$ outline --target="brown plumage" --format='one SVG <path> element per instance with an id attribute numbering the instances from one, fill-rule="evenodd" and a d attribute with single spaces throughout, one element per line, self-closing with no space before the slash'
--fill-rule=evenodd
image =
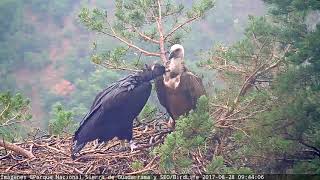
<path id="1" fill-rule="evenodd" d="M 202 81 L 203 80 L 188 70 L 185 66 L 183 61 L 184 51 L 183 47 L 180 45 L 172 45 L 169 60 L 167 67 L 170 71 L 164 75 L 157 78 L 155 82 L 157 94 L 160 104 L 165 107 L 167 111 L 173 120 L 179 119 L 179 116 L 187 114 L 190 110 L 196 108 L 197 99 L 202 95 L 206 95 L 206 93 Z"/>

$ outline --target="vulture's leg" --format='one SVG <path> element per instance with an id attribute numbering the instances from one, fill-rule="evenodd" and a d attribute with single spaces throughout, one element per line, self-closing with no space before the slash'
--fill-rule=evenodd
<path id="1" fill-rule="evenodd" d="M 100 150 L 106 145 L 105 141 L 101 141 L 103 142 L 98 142 L 98 143 L 95 148 L 96 149 Z"/>
<path id="2" fill-rule="evenodd" d="M 126 150 L 128 146 L 125 139 L 124 140 L 120 140 L 120 146 L 119 150 L 121 151 L 125 151 Z"/>
<path id="3" fill-rule="evenodd" d="M 98 149 L 97 148 L 99 145 L 98 140 L 94 140 L 93 143 L 94 149 Z"/>
<path id="4" fill-rule="evenodd" d="M 168 122 L 167 125 L 169 129 L 174 129 L 175 127 L 175 121 L 170 117 Z"/>
<path id="5" fill-rule="evenodd" d="M 131 154 L 134 150 L 135 149 L 138 147 L 134 141 L 132 140 L 131 139 L 129 143 L 131 152 Z"/>
<path id="6" fill-rule="evenodd" d="M 101 150 L 106 143 L 104 143 L 106 142 L 100 139 L 96 139 L 98 140 L 93 141 L 94 149 L 97 150 Z"/>

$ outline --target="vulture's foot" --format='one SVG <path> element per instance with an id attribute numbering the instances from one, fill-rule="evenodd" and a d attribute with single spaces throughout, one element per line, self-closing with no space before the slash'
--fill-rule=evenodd
<path id="1" fill-rule="evenodd" d="M 95 145 L 94 149 L 99 150 L 101 150 L 106 144 L 103 140 L 102 142 L 99 142 Z"/>
<path id="2" fill-rule="evenodd" d="M 138 149 L 138 147 L 134 141 L 130 140 L 129 145 L 130 143 L 130 149 L 131 151 L 130 150 L 131 154 L 137 147 Z"/>
<path id="3" fill-rule="evenodd" d="M 174 129 L 175 127 L 175 122 L 170 116 L 169 122 L 168 120 L 167 127 L 170 129 Z"/>
<path id="4" fill-rule="evenodd" d="M 131 154 L 137 147 L 138 149 L 138 147 L 134 141 L 130 140 L 130 141 L 128 144 L 126 140 L 121 140 L 120 143 L 119 151 L 126 151 L 130 149 Z"/>
<path id="5" fill-rule="evenodd" d="M 128 150 L 128 146 L 126 142 L 126 140 L 120 140 L 120 145 L 118 150 L 121 151 L 127 151 Z"/>

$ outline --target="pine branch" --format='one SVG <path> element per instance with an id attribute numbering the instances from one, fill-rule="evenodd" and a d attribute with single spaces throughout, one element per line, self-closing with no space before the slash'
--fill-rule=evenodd
<path id="1" fill-rule="evenodd" d="M 114 69 L 123 70 L 136 72 L 140 72 L 143 70 L 134 69 L 126 67 L 114 65 L 114 64 L 106 62 L 101 63 L 103 64 L 98 64 L 109 69 Z"/>
<path id="2" fill-rule="evenodd" d="M 0 114 L 0 119 L 6 111 L 7 111 L 10 106 L 10 103 L 9 103 Z"/>
<path id="3" fill-rule="evenodd" d="M 111 34 L 107 32 L 101 31 L 101 33 L 102 33 L 109 36 L 117 39 L 128 46 L 133 48 L 139 51 L 145 55 L 148 56 L 158 56 L 159 58 L 160 54 L 158 53 L 150 52 L 135 45 L 129 42 L 123 38 L 118 35 L 117 34 L 113 28 L 112 27 L 108 20 L 107 19 L 107 23 L 110 28 L 112 32 L 112 34 Z"/>
<path id="4" fill-rule="evenodd" d="M 164 40 L 165 40 L 169 37 L 179 29 L 183 27 L 184 25 L 188 24 L 193 21 L 199 18 L 201 16 L 196 16 L 187 20 L 181 24 L 172 29 L 165 37 Z"/>
<path id="5" fill-rule="evenodd" d="M 133 27 L 135 32 L 136 32 L 144 39 L 154 43 L 159 44 L 159 41 L 155 40 L 152 38 L 139 31 L 136 27 Z"/>
<path id="6" fill-rule="evenodd" d="M 117 39 L 122 42 L 128 46 L 137 50 L 143 53 L 144 55 L 149 56 L 158 56 L 159 58 L 160 54 L 158 53 L 150 52 L 139 47 L 131 43 L 130 43 L 126 40 L 122 38 L 115 33 L 116 32 L 112 30 L 113 34 L 112 34 L 105 32 L 102 31 L 101 33 L 102 33 L 109 36 Z"/>
<path id="7" fill-rule="evenodd" d="M 5 122 L 6 123 L 0 124 L 0 127 L 10 126 L 11 125 L 24 122 L 24 120 L 17 121 L 13 121 L 17 119 L 16 118 L 20 115 L 18 114 L 15 115 L 10 119 Z"/>

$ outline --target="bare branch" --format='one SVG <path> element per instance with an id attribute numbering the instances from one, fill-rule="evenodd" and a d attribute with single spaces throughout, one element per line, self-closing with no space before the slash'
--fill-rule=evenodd
<path id="1" fill-rule="evenodd" d="M 228 128 L 238 130 L 242 132 L 248 137 L 251 137 L 246 133 L 248 132 L 246 132 L 242 129 L 241 128 L 230 125 L 215 125 L 215 127 L 220 128 Z"/>
<path id="2" fill-rule="evenodd" d="M 20 114 L 18 114 L 14 115 L 11 119 L 8 120 L 4 123 L 0 125 L 0 127 L 8 126 L 14 124 L 23 122 L 23 120 L 19 121 L 12 121 L 15 120 L 18 116 Z"/>
<path id="3" fill-rule="evenodd" d="M 101 31 L 101 33 L 105 34 L 111 37 L 115 38 L 124 43 L 130 47 L 131 47 L 141 52 L 147 56 L 158 56 L 159 58 L 160 54 L 158 53 L 150 52 L 143 49 L 129 42 L 123 38 L 122 38 L 118 35 L 117 34 L 113 28 L 112 27 L 108 20 L 107 19 L 107 24 L 108 24 L 112 32 L 112 34 L 111 34 L 107 32 Z"/>
<path id="4" fill-rule="evenodd" d="M 165 41 L 163 33 L 162 19 L 161 10 L 161 5 L 160 0 L 157 1 L 158 5 L 158 18 L 156 18 L 158 33 L 159 31 L 159 39 L 160 53 L 160 57 L 164 65 L 165 63 L 166 65 L 167 60 L 165 56 L 165 52 L 164 41 Z"/>
<path id="5" fill-rule="evenodd" d="M 103 64 L 98 64 L 109 69 L 116 69 L 129 71 L 138 72 L 142 72 L 142 70 L 133 69 L 126 67 L 114 65 L 114 64 L 106 62 L 101 63 Z"/>
<path id="6" fill-rule="evenodd" d="M 248 137 L 250 138 L 250 137 L 247 133 L 247 132 L 240 128 L 239 127 L 231 126 L 232 129 L 234 129 L 238 130 L 242 132 Z"/>
<path id="7" fill-rule="evenodd" d="M 102 32 L 102 33 L 114 38 L 115 38 L 124 43 L 130 47 L 131 47 L 143 53 L 144 55 L 149 56 L 158 56 L 159 58 L 160 54 L 158 53 L 150 52 L 143 49 L 131 43 L 130 43 L 124 39 L 120 37 L 113 31 L 113 34 L 108 33 L 106 32 Z"/>
<path id="8" fill-rule="evenodd" d="M 8 109 L 10 105 L 10 102 L 4 109 L 1 113 L 0 115 L 0 119 L 3 115 Z"/>
<path id="9" fill-rule="evenodd" d="M 285 55 L 289 50 L 291 46 L 291 44 L 289 44 L 286 48 L 282 57 L 278 57 L 274 55 L 274 58 L 275 56 L 278 60 L 279 58 L 279 60 L 272 64 L 271 65 L 261 72 L 262 73 L 266 72 L 276 67 L 281 63 L 279 62 L 282 62 Z"/>
<path id="10" fill-rule="evenodd" d="M 246 116 L 241 117 L 232 119 L 227 119 L 227 121 L 237 121 L 251 118 L 255 115 L 262 112 L 266 111 L 268 109 L 264 109 L 257 111 L 253 112 Z"/>
<path id="11" fill-rule="evenodd" d="M 32 152 L 26 150 L 14 144 L 7 142 L 5 142 L 2 138 L 0 141 L 0 146 L 5 148 L 6 149 L 16 152 L 16 153 L 20 154 L 29 158 L 33 158 L 35 157 L 32 153 Z"/>
<path id="12" fill-rule="evenodd" d="M 201 16 L 196 16 L 194 17 L 186 20 L 186 21 L 172 29 L 165 37 L 164 40 L 165 40 L 169 37 L 176 31 L 181 28 L 185 25 L 199 18 Z"/>
<path id="13" fill-rule="evenodd" d="M 154 43 L 159 44 L 159 41 L 155 40 L 141 32 L 135 27 L 133 27 L 135 32 L 136 32 L 144 39 Z"/>
<path id="14" fill-rule="evenodd" d="M 228 109 L 228 107 L 226 106 L 212 103 L 210 105 L 214 107 L 223 108 L 224 109 Z"/>

